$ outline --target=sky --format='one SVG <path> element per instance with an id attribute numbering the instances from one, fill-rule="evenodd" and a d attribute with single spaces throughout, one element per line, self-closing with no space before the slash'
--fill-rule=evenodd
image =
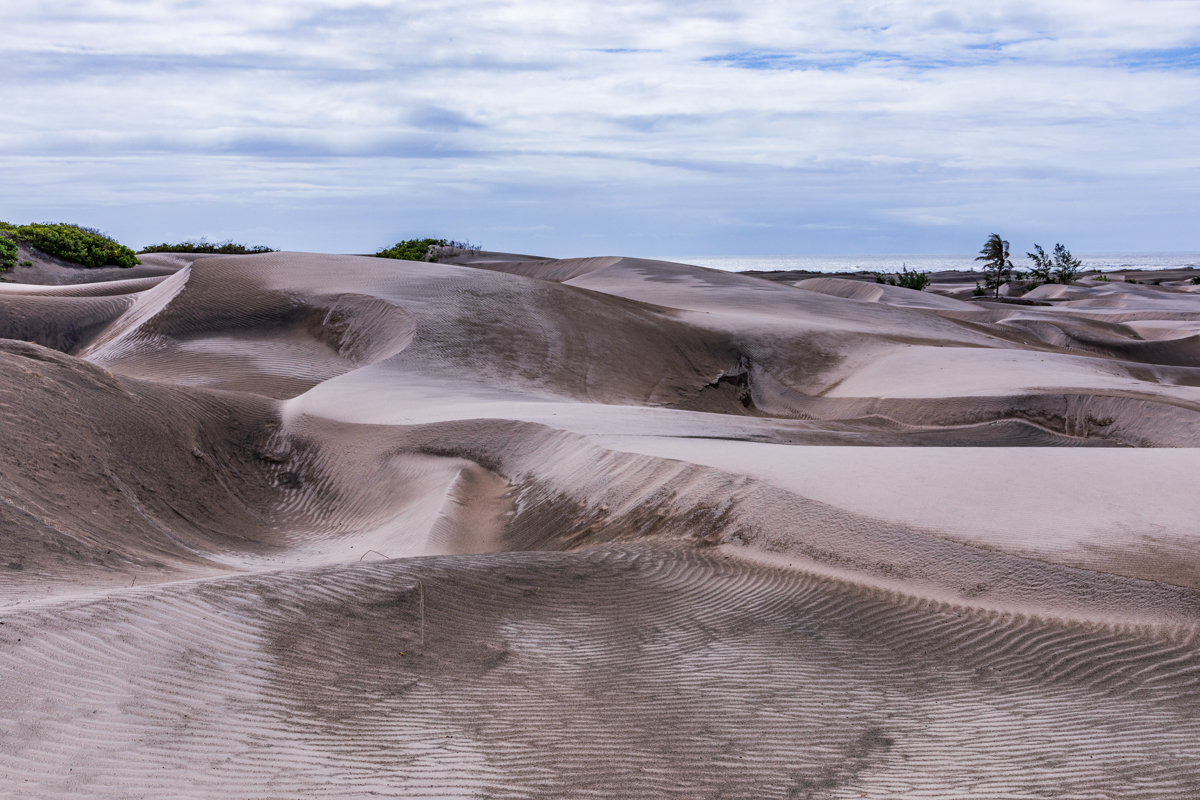
<path id="1" fill-rule="evenodd" d="M 781 2 L 570 0 L 284 0 L 43 0 L 0 0 L 0 220 L 67 221 L 98 227 L 131 246 L 201 237 L 320 252 L 370 252 L 409 237 L 467 239 L 488 249 L 550 256 L 937 253 L 975 253 L 991 231 L 1011 240 L 1015 252 L 1060 241 L 1081 252 L 1200 250 L 1200 3 L 1195 0 Z"/>

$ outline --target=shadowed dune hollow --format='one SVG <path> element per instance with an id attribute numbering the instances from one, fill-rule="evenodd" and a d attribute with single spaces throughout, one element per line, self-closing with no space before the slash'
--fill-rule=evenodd
<path id="1" fill-rule="evenodd" d="M 1154 286 L 1086 281 L 1034 290 L 1030 304 L 965 302 L 947 285 L 927 293 L 836 278 L 770 280 L 664 262 L 615 257 L 555 260 L 476 252 L 440 264 L 290 252 L 242 256 L 147 255 L 137 275 L 43 267 L 39 284 L 0 284 L 0 795 L 16 797 L 943 798 L 1193 798 L 1200 792 L 1200 295 L 1183 279 Z"/>

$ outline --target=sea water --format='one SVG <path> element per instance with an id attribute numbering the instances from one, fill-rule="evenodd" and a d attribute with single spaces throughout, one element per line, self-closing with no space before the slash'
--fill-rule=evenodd
<path id="1" fill-rule="evenodd" d="M 973 255 L 915 255 L 808 256 L 784 255 L 677 257 L 666 260 L 735 272 L 752 270 L 759 271 L 858 272 L 895 272 L 906 266 L 909 270 L 931 272 L 949 270 L 975 270 L 980 266 Z M 1083 261 L 1083 268 L 1097 270 L 1142 269 L 1147 270 L 1190 267 L 1200 268 L 1200 252 L 1141 252 L 1137 253 L 1085 253 L 1075 254 Z M 1012 259 L 1015 269 L 1026 269 L 1030 263 L 1024 254 L 1014 255 Z"/>

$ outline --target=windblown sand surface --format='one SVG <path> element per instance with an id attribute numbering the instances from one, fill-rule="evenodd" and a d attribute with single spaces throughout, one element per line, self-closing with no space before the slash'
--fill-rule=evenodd
<path id="1" fill-rule="evenodd" d="M 773 280 L 625 257 L 551 261 L 483 253 L 441 265 L 348 256 L 281 253 L 200 258 L 149 256 L 137 277 L 89 282 L 50 263 L 21 285 L 0 284 L 0 794 L 13 797 L 962 798 L 1196 798 L 1200 786 L 1200 292 L 1182 279 L 1157 286 L 1090 282 L 1035 290 L 1027 305 L 962 301 L 954 287 L 924 293 L 837 278 Z"/>

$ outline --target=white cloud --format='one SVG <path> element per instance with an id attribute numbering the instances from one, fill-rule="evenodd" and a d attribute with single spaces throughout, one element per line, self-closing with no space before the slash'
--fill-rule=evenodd
<path id="1" fill-rule="evenodd" d="M 694 248 L 737 253 L 746 236 L 774 236 L 773 251 L 876 247 L 962 250 L 961 238 L 1007 224 L 1033 236 L 1051 227 L 1081 238 L 1075 249 L 1200 247 L 1183 223 L 1196 200 L 1200 167 L 1193 142 L 1200 103 L 1200 4 L 1167 0 L 1075 2 L 690 2 L 316 2 L 0 2 L 8 77 L 1 88 L 0 164 L 10 194 L 0 202 L 1 215 L 16 219 L 100 215 L 109 229 L 134 243 L 162 237 L 146 227 L 194 215 L 197 198 L 236 205 L 247 227 L 290 210 L 273 228 L 278 245 L 366 250 L 398 236 L 423 232 L 481 239 L 489 246 L 571 252 L 575 237 L 600 235 L 612 250 L 680 252 L 672 236 Z M 328 218 L 351 206 L 358 222 L 315 230 L 305 216 Z M 122 209 L 148 205 L 160 210 L 121 218 Z M 196 230 L 219 239 L 238 231 Z"/>

